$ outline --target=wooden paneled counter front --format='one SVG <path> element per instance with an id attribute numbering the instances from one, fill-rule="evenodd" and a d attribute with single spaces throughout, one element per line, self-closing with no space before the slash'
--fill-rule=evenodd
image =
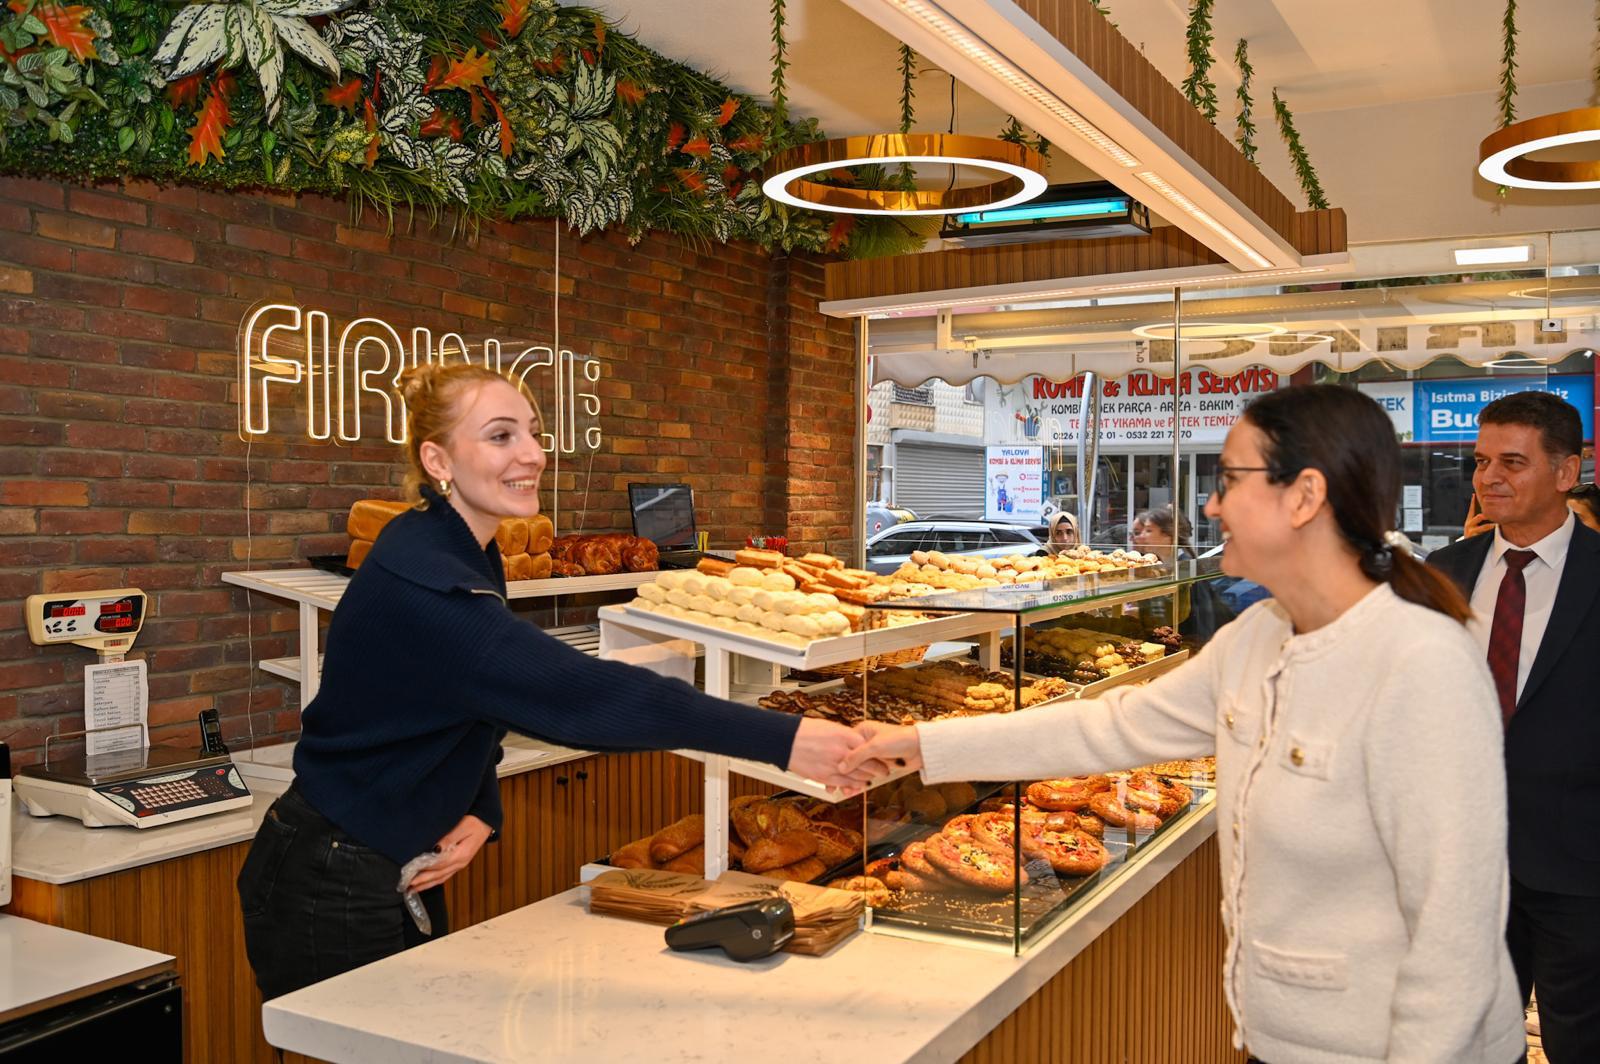
<path id="1" fill-rule="evenodd" d="M 1038 961 L 1029 961 L 1031 990 L 1014 1001 L 998 998 L 966 1017 L 954 1017 L 937 1053 L 910 1043 L 901 1059 L 959 1059 L 986 1064 L 1028 1061 L 1229 1062 L 1243 1059 L 1229 1045 L 1229 1024 L 1219 985 L 1224 935 L 1219 921 L 1217 855 L 1208 823 L 1166 868 L 1126 891 L 1116 889 L 1091 942 L 1059 970 L 1041 976 Z M 41 828 L 20 819 L 12 914 L 175 956 L 185 993 L 185 1058 L 192 1064 L 277 1060 L 261 1031 L 261 1003 L 245 955 L 235 884 L 254 827 L 274 796 L 258 788 L 253 816 L 213 817 L 223 841 L 161 859 L 123 859 L 134 866 L 101 871 L 88 856 L 112 830 L 121 849 L 150 843 L 151 832 L 82 828 L 58 818 L 43 824 L 77 851 L 64 858 L 94 869 L 81 879 L 59 871 L 30 878 L 29 844 Z M 453 930 L 515 912 L 574 887 L 582 865 L 699 807 L 703 796 L 701 765 L 669 753 L 599 755 L 562 751 L 500 780 L 506 816 L 502 837 L 447 886 Z M 575 913 L 581 935 L 614 921 Z M 806 1021 L 823 1029 L 845 1020 L 817 1014 Z M 639 936 L 659 942 L 659 930 L 628 924 Z M 767 791 L 767 785 L 739 779 L 739 791 Z M 825 969 L 835 958 L 795 958 Z M 715 1047 L 701 1046 L 705 1060 L 718 1060 Z M 954 948 L 909 942 L 912 947 L 944 950 Z"/>

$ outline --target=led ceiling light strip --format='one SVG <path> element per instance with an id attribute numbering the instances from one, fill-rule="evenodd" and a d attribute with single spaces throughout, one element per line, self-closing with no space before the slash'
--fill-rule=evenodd
<path id="1" fill-rule="evenodd" d="M 849 214 L 936 215 L 996 209 L 1030 201 L 1048 188 L 1043 157 L 1031 149 L 996 139 L 961 135 L 909 133 L 851 137 L 803 144 L 776 154 L 766 165 L 770 173 L 761 186 L 766 197 L 797 207 Z M 864 165 L 892 166 L 900 162 L 963 166 L 993 171 L 1002 176 L 981 186 L 906 190 L 894 188 L 861 188 L 826 184 L 808 177 Z"/>
<path id="2" fill-rule="evenodd" d="M 1172 203 L 1214 231 L 1226 242 L 1245 256 L 1252 264 L 1264 268 L 1272 267 L 1272 263 L 1184 194 L 1159 175 L 1151 171 L 1141 171 L 1135 175 Z"/>
<path id="3" fill-rule="evenodd" d="M 917 20 L 971 60 L 1064 123 L 1082 138 L 1122 166 L 1131 169 L 1142 165 L 1136 157 L 1034 80 L 988 47 L 959 23 L 950 18 L 936 5 L 919 0 L 890 0 L 891 4 Z"/>

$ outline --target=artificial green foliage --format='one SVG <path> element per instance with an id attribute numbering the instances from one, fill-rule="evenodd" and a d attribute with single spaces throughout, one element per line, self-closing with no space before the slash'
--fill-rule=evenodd
<path id="1" fill-rule="evenodd" d="M 1294 124 L 1292 114 L 1275 89 L 1272 94 L 1273 106 L 1280 132 L 1288 148 L 1295 174 L 1311 210 L 1327 209 L 1329 205 L 1316 173 L 1310 162 Z"/>
<path id="2" fill-rule="evenodd" d="M 785 0 L 771 0 L 770 6 L 773 65 L 770 96 L 775 140 L 780 140 L 787 121 L 786 72 L 789 64 L 784 30 L 786 23 Z"/>
<path id="3" fill-rule="evenodd" d="M 1516 122 L 1515 99 L 1518 87 L 1516 81 L 1516 42 L 1517 36 L 1516 13 L 1516 0 L 1507 0 L 1502 26 L 1503 32 L 1502 67 L 1499 80 L 1500 88 L 1497 101 L 1502 129 Z"/>
<path id="4" fill-rule="evenodd" d="M 1089 0 L 1092 7 L 1100 14 L 1106 18 L 1115 29 L 1117 24 L 1110 19 L 1110 12 L 1103 2 L 1103 0 Z"/>
<path id="5" fill-rule="evenodd" d="M 1241 37 L 1237 43 L 1235 59 L 1241 74 L 1241 79 L 1236 95 L 1239 105 L 1236 142 L 1242 154 L 1253 164 L 1256 160 L 1256 150 L 1255 139 L 1256 127 L 1252 119 L 1253 101 L 1250 90 L 1253 76 L 1253 68 L 1248 59 L 1247 41 Z"/>
<path id="6" fill-rule="evenodd" d="M 558 216 L 582 234 L 619 227 L 635 240 L 656 229 L 702 244 L 747 239 L 780 250 L 851 251 L 852 244 L 909 252 L 922 242 L 893 219 L 863 219 L 842 234 L 831 218 L 774 204 L 760 193 L 759 170 L 778 145 L 809 142 L 822 136 L 813 121 L 793 122 L 768 107 L 619 33 L 596 11 L 537 0 L 217 0 L 181 6 L 156 0 L 15 0 L 0 13 L 0 172 L 89 181 L 128 176 L 230 189 L 250 187 L 349 194 L 356 206 L 473 219 Z"/>
<path id="7" fill-rule="evenodd" d="M 1048 160 L 1051 145 L 1042 134 L 1035 133 L 1030 136 L 1019 120 L 1008 114 L 1006 124 L 998 135 L 998 139 L 1010 142 L 1023 147 L 1032 149 L 1039 153 L 1041 157 Z"/>
<path id="8" fill-rule="evenodd" d="M 1206 119 L 1214 124 L 1218 113 L 1218 99 L 1215 85 L 1209 77 L 1209 71 L 1215 60 L 1211 51 L 1213 40 L 1211 20 L 1214 0 L 1192 0 L 1186 34 L 1188 59 L 1190 72 L 1182 87 L 1187 100 L 1202 112 Z"/>
<path id="9" fill-rule="evenodd" d="M 911 132 L 915 118 L 915 93 L 916 59 L 914 50 L 908 45 L 901 44 L 899 55 L 899 67 L 901 79 L 900 111 L 901 115 L 900 132 L 906 134 Z M 908 192 L 915 191 L 915 170 L 910 163 L 900 163 L 898 181 L 899 187 Z"/>

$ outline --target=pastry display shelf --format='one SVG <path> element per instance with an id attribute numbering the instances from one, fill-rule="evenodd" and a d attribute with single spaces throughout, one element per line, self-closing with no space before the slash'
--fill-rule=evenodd
<path id="1" fill-rule="evenodd" d="M 317 569 L 307 568 L 222 573 L 223 582 L 296 603 L 299 608 L 299 653 L 290 657 L 268 659 L 260 663 L 262 670 L 300 683 L 301 689 L 300 706 L 306 706 L 316 694 L 320 678 L 319 612 L 334 610 L 351 578 Z M 509 599 L 528 599 L 634 589 L 659 574 L 646 572 L 602 576 L 516 581 L 507 583 Z M 598 653 L 598 638 L 571 630 L 565 641 L 581 640 L 580 648 L 589 653 Z"/>
<path id="2" fill-rule="evenodd" d="M 546 633 L 591 656 L 598 656 L 600 639 L 598 625 L 575 625 L 546 629 Z M 263 659 L 258 664 L 263 671 L 299 683 L 302 675 L 301 659 L 297 656 Z M 318 655 L 318 672 L 320 676 L 322 656 Z"/>
<path id="3" fill-rule="evenodd" d="M 601 657 L 633 661 L 687 679 L 684 663 L 697 647 L 704 649 L 706 692 L 719 697 L 732 698 L 734 659 L 741 657 L 803 671 L 964 637 L 977 642 L 979 663 L 986 669 L 998 669 L 1001 634 L 1019 626 L 1156 597 L 1220 572 L 1217 564 L 1185 562 L 1174 571 L 1135 580 L 1123 575 L 1076 578 L 966 592 L 949 592 L 885 604 L 885 608 L 960 611 L 907 624 L 815 640 L 803 646 L 792 646 L 626 605 L 601 607 Z M 706 876 L 713 879 L 728 868 L 729 774 L 736 773 L 829 801 L 843 801 L 847 793 L 771 765 L 718 755 L 679 751 L 704 763 Z M 1147 678 L 1177 666 L 1187 655 L 1173 655 L 1171 662 L 1159 662 L 1118 683 Z"/>

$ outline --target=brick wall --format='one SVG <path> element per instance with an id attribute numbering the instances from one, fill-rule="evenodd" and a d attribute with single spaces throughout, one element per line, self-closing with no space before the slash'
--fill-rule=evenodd
<path id="1" fill-rule="evenodd" d="M 567 456 L 555 477 L 562 530 L 626 529 L 628 480 L 668 477 L 691 483 L 714 545 L 740 543 L 751 530 L 783 531 L 807 550 L 848 538 L 852 503 L 853 351 L 849 331 L 815 313 L 822 289 L 821 264 L 735 245 L 700 251 L 656 235 L 631 248 L 620 237 L 561 238 L 559 279 L 554 268 L 557 232 L 550 221 L 487 225 L 472 241 L 419 225 L 389 234 L 380 218 L 354 224 L 344 202 L 320 197 L 225 194 L 137 182 L 88 188 L 0 178 L 0 732 L 23 764 L 38 759 L 46 735 L 81 728 L 83 648 L 32 646 L 22 625 L 22 600 L 37 591 L 137 585 L 153 595 L 152 611 L 134 653 L 149 661 L 153 739 L 192 739 L 196 713 L 215 705 L 231 738 L 244 732 L 247 702 L 257 735 L 293 733 L 298 709 L 294 688 L 249 669 L 247 661 L 294 652 L 295 611 L 220 583 L 220 574 L 245 567 L 290 567 L 309 554 L 344 551 L 344 514 L 356 498 L 396 494 L 403 466 L 389 445 L 255 442 L 248 455 L 251 542 L 245 536 L 247 453 L 237 434 L 235 335 L 247 309 L 264 298 L 325 309 L 338 321 L 373 313 L 397 326 L 549 341 L 554 331 L 553 286 L 561 284 L 561 341 L 602 360 L 602 448 L 592 456 Z"/>

